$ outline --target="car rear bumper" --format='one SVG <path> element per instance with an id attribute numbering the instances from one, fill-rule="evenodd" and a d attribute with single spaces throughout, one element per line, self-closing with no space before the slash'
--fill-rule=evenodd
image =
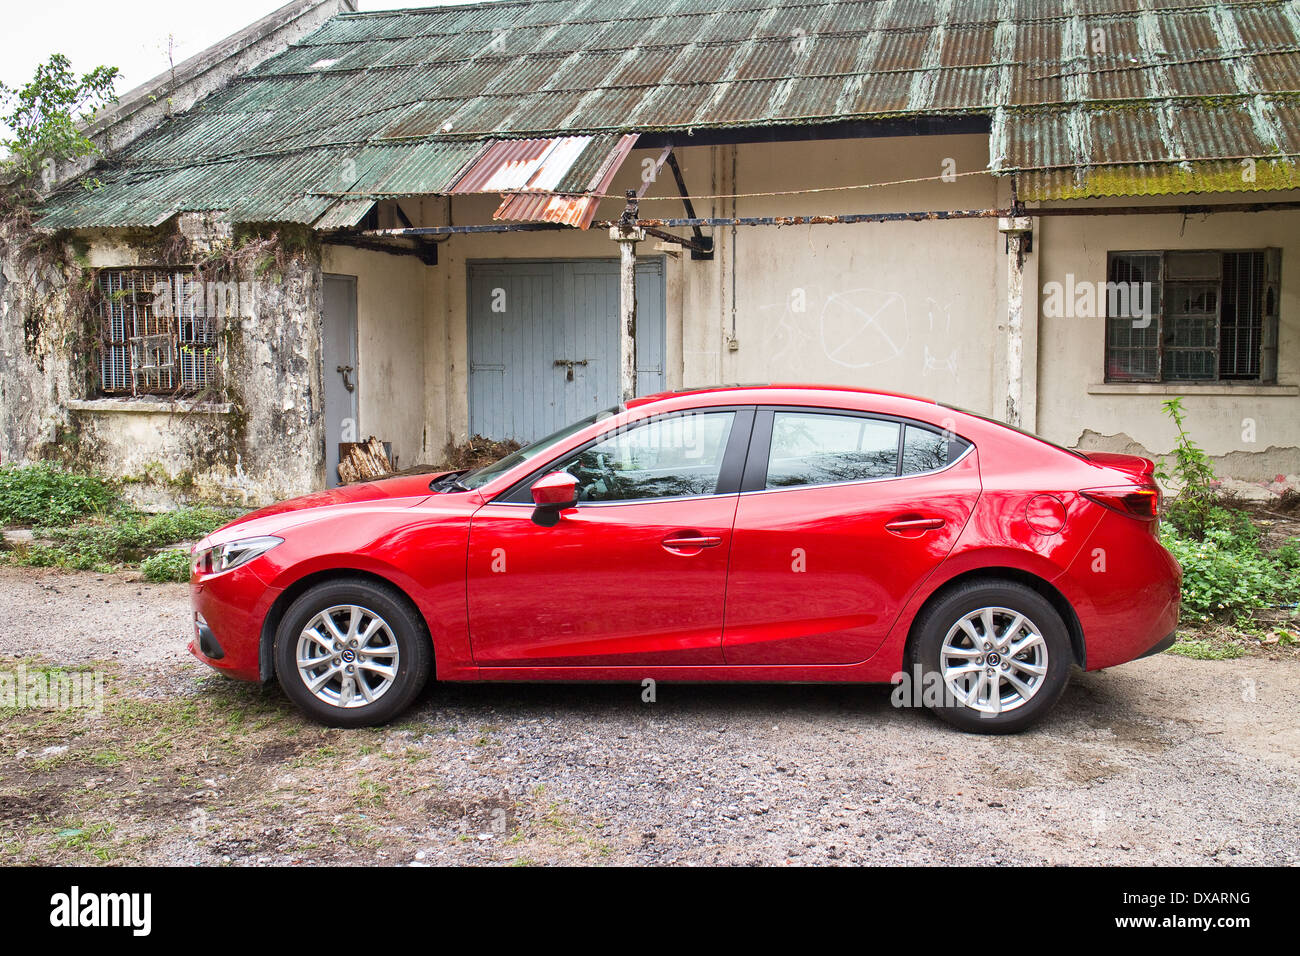
<path id="1" fill-rule="evenodd" d="M 1138 659 L 1156 655 L 1169 649 L 1176 642 L 1177 636 L 1176 632 L 1171 632 L 1138 657 Z"/>
<path id="2" fill-rule="evenodd" d="M 1180 611 L 1181 569 L 1154 533 L 1123 515 L 1108 512 L 1059 584 L 1078 616 L 1084 635 L 1087 671 L 1111 667 L 1166 649 L 1172 642 Z"/>

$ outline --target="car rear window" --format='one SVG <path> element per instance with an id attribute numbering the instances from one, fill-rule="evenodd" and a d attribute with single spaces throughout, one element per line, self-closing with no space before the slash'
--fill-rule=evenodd
<path id="1" fill-rule="evenodd" d="M 1088 460 L 1086 455 L 1079 451 L 1062 446 L 1031 432 L 995 419 L 991 417 L 952 405 L 942 403 L 938 403 L 942 407 L 954 410 L 992 424 L 997 425 L 1050 446 L 1080 459 Z"/>
<path id="2" fill-rule="evenodd" d="M 971 443 L 926 425 L 907 421 L 814 411 L 785 411 L 774 412 L 766 485 L 770 489 L 839 483 L 921 474 L 945 468 L 964 454 Z"/>
<path id="3" fill-rule="evenodd" d="M 961 456 L 970 445 L 962 439 L 940 433 L 927 428 L 909 424 L 905 428 L 901 475 L 919 474 L 943 468 Z"/>

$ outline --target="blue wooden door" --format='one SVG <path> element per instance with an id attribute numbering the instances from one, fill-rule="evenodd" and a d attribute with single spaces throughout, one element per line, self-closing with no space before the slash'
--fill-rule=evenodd
<path id="1" fill-rule="evenodd" d="M 617 260 L 551 260 L 472 263 L 469 268 L 469 399 L 471 432 L 496 440 L 511 438 L 524 442 L 540 438 L 579 418 L 616 404 L 619 400 L 618 369 L 619 274 Z M 664 388 L 665 305 L 662 258 L 637 262 L 637 394 L 650 394 Z"/>

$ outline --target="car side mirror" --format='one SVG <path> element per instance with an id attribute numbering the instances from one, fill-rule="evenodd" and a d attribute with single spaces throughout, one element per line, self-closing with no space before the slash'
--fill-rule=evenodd
<path id="1" fill-rule="evenodd" d="M 553 472 L 541 478 L 532 485 L 530 490 L 536 506 L 531 520 L 541 527 L 552 527 L 559 523 L 561 510 L 576 505 L 578 482 L 575 477 L 563 472 Z"/>

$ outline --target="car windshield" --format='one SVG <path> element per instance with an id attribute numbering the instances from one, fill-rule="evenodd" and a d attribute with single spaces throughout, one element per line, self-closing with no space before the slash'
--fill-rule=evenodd
<path id="1" fill-rule="evenodd" d="M 621 410 L 618 405 L 596 413 L 571 424 L 548 436 L 532 443 L 491 464 L 468 472 L 460 476 L 454 487 L 457 490 L 474 490 L 483 486 L 521 463 L 540 457 L 573 435 L 602 419 L 613 416 Z"/>

